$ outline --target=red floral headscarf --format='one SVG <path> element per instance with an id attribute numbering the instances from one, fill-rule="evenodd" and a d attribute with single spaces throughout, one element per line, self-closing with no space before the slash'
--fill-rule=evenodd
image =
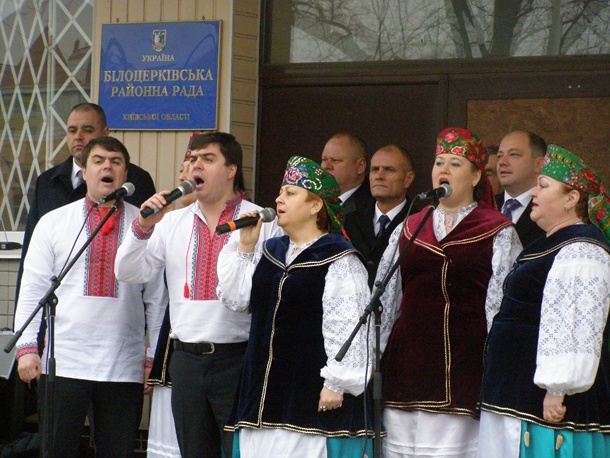
<path id="1" fill-rule="evenodd" d="M 496 204 L 491 186 L 485 172 L 485 167 L 488 161 L 489 155 L 486 147 L 481 140 L 467 129 L 452 127 L 444 130 L 438 135 L 437 142 L 436 155 L 445 154 L 454 154 L 466 158 L 478 168 L 481 172 L 481 178 L 485 183 L 485 190 L 479 200 L 496 209 Z"/>

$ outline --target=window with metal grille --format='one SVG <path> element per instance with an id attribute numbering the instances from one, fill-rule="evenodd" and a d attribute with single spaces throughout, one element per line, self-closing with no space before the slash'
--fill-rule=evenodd
<path id="1" fill-rule="evenodd" d="M 66 159 L 68 154 L 65 145 L 66 121 L 71 107 L 78 103 L 91 100 L 91 70 L 94 22 L 94 0 L 3 0 L 0 4 L 0 176 L 1 195 L 0 214 L 8 230 L 24 230 L 29 208 L 29 196 L 34 190 L 35 183 L 39 174 Z"/>

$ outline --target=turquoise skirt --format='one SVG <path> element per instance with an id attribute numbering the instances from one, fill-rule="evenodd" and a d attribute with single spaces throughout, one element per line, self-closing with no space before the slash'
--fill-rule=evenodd
<path id="1" fill-rule="evenodd" d="M 522 421 L 522 438 L 520 448 L 520 458 L 610 458 L 610 434 L 603 434 L 599 432 L 578 432 L 562 429 L 557 430 Z"/>

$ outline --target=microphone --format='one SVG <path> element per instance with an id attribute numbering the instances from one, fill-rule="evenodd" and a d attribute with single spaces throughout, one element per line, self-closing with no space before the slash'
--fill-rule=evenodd
<path id="1" fill-rule="evenodd" d="M 253 217 L 242 218 L 217 226 L 216 231 L 219 234 L 223 234 L 234 231 L 240 229 L 244 227 L 252 226 L 257 224 L 258 220 L 262 218 L 263 222 L 269 222 L 273 221 L 276 216 L 276 211 L 272 208 L 268 207 L 261 210 L 257 216 Z"/>
<path id="2" fill-rule="evenodd" d="M 166 206 L 172 203 L 181 197 L 188 194 L 192 193 L 195 189 L 196 185 L 192 180 L 185 180 L 184 182 L 170 193 L 170 194 L 165 196 Z M 146 218 L 160 211 L 160 207 L 154 209 L 146 207 L 148 208 L 143 209 L 140 213 L 143 218 Z"/>
<path id="3" fill-rule="evenodd" d="M 416 197 L 422 200 L 427 199 L 437 199 L 450 197 L 452 194 L 452 190 L 451 186 L 447 183 L 442 183 L 439 187 L 429 191 L 417 195 Z"/>
<path id="4" fill-rule="evenodd" d="M 135 190 L 135 186 L 129 182 L 125 182 L 121 187 L 114 191 L 109 195 L 102 199 L 97 202 L 98 206 L 110 201 L 124 198 L 126 196 L 131 196 Z"/>

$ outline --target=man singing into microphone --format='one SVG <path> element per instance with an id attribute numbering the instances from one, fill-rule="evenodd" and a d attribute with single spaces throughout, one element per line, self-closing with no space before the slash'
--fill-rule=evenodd
<path id="1" fill-rule="evenodd" d="M 232 456 L 232 436 L 223 430 L 233 404 L 250 329 L 250 315 L 229 311 L 216 296 L 218 254 L 229 239 L 238 238 L 240 231 L 218 234 L 216 227 L 260 208 L 245 199 L 241 145 L 228 133 L 215 132 L 200 135 L 193 138 L 189 147 L 191 151 L 191 168 L 189 178 L 195 182 L 197 201 L 190 206 L 170 213 L 166 198 L 171 192 L 165 191 L 156 194 L 142 205 L 142 209 L 161 209 L 148 217 L 139 216 L 134 222 L 123 245 L 119 248 L 115 264 L 117 279 L 129 282 L 144 282 L 165 269 L 170 299 L 170 314 L 174 352 L 169 367 L 172 380 L 172 408 L 180 450 L 183 458 Z M 259 243 L 283 233 L 274 222 L 264 223 Z"/>
<path id="2" fill-rule="evenodd" d="M 52 448 L 46 448 L 55 457 L 77 457 L 87 409 L 91 403 L 95 415 L 94 438 L 97 455 L 107 457 L 132 457 L 141 417 L 147 352 L 152 360 L 155 342 L 151 342 L 151 351 L 146 350 L 145 331 L 160 326 L 167 297 L 161 274 L 150 278 L 150 283 L 125 284 L 116 280 L 113 269 L 116 252 L 138 211 L 134 205 L 119 202 L 117 211 L 112 214 L 64 278 L 56 292 L 57 300 L 54 341 L 56 375 L 53 392 L 47 393 L 47 347 L 41 362 L 37 341 L 41 313 L 30 323 L 17 343 L 18 372 L 21 379 L 27 383 L 43 375 L 40 387 L 40 405 L 42 409 L 42 425 L 49 414 L 46 405 L 47 396 L 53 395 L 52 416 Z M 83 175 L 87 188 L 86 197 L 45 214 L 35 228 L 24 264 L 24 273 L 15 316 L 15 329 L 21 328 L 51 286 L 51 277 L 57 276 L 108 214 L 115 201 L 110 200 L 102 205 L 96 205 L 101 201 L 124 186 L 130 158 L 125 146 L 113 137 L 102 137 L 90 141 L 82 153 Z M 45 347 L 51 342 L 47 332 Z"/>

